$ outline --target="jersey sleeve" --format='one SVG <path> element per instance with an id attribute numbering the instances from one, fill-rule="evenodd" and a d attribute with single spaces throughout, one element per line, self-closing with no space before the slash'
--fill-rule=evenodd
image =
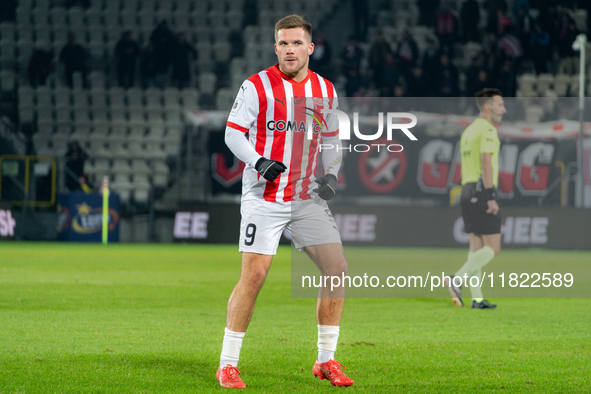
<path id="1" fill-rule="evenodd" d="M 227 122 L 227 126 L 245 133 L 249 131 L 251 127 L 256 120 L 258 112 L 258 96 L 254 84 L 247 79 L 242 85 L 239 90 L 233 105 Z"/>
<path id="2" fill-rule="evenodd" d="M 333 137 L 338 135 L 339 131 L 339 124 L 337 116 L 333 114 L 327 114 L 325 119 L 326 121 L 327 129 L 322 131 L 322 137 Z M 328 99 L 329 101 L 329 108 L 338 110 L 339 108 L 337 95 L 336 91 L 333 86 L 334 97 Z"/>
<path id="3" fill-rule="evenodd" d="M 496 129 L 491 127 L 487 127 L 481 131 L 480 150 L 481 153 L 490 153 L 492 154 L 497 152 L 498 146 L 498 137 Z"/>

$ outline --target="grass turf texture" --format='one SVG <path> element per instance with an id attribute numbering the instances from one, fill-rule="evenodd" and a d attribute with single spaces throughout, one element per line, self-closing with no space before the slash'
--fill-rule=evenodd
<path id="1" fill-rule="evenodd" d="M 223 334 L 227 299 L 238 278 L 240 257 L 236 246 L 194 245 L 118 245 L 0 243 L 0 393 L 202 393 L 222 392 L 215 378 Z M 492 392 L 591 392 L 591 299 L 496 299 L 500 309 L 483 311 L 454 307 L 449 299 L 351 299 L 346 302 L 337 356 L 356 383 L 347 392 L 387 393 L 394 392 L 463 393 Z M 261 294 L 242 349 L 240 368 L 248 392 L 274 393 L 342 391 L 312 377 L 311 370 L 316 354 L 315 300 L 290 298 L 290 249 L 280 248 Z M 465 260 L 465 249 L 382 249 L 394 257 L 409 259 L 437 258 L 452 268 Z M 591 261 L 589 252 L 505 250 L 497 259 L 515 262 L 545 257 Z"/>

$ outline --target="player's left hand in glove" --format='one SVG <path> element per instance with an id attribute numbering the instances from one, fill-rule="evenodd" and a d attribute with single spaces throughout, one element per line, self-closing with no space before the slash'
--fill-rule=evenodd
<path id="1" fill-rule="evenodd" d="M 333 174 L 328 174 L 314 181 L 321 185 L 313 191 L 318 193 L 319 197 L 325 200 L 329 200 L 336 195 L 336 188 L 337 178 Z"/>
<path id="2" fill-rule="evenodd" d="M 255 169 L 268 181 L 273 182 L 280 174 L 284 172 L 287 168 L 284 163 L 277 161 L 273 160 L 269 160 L 263 157 L 262 157 L 256 162 Z"/>

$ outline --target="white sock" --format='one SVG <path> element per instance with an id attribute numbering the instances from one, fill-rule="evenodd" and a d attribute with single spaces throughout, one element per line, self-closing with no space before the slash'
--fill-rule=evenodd
<path id="1" fill-rule="evenodd" d="M 245 333 L 243 332 L 235 332 L 225 328 L 225 332 L 222 351 L 220 359 L 220 367 L 222 368 L 229 364 L 237 368 L 238 363 L 243 340 Z"/>
<path id="2" fill-rule="evenodd" d="M 324 363 L 334 358 L 334 354 L 336 350 L 339 334 L 339 326 L 322 325 L 318 325 L 318 362 Z"/>

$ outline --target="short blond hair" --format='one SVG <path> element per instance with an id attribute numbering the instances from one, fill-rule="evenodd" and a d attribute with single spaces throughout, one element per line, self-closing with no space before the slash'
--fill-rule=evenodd
<path id="1" fill-rule="evenodd" d="M 279 30 L 286 29 L 303 28 L 305 32 L 309 34 L 311 41 L 312 33 L 312 25 L 300 16 L 295 14 L 284 17 L 276 23 L 275 28 L 274 35 L 275 33 L 275 39 L 277 39 L 277 35 Z"/>

